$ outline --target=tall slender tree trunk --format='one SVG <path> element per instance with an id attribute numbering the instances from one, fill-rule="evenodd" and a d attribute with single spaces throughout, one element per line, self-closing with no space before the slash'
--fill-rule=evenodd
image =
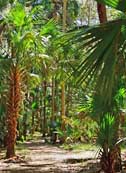
<path id="1" fill-rule="evenodd" d="M 35 131 L 35 110 L 32 110 L 32 127 L 31 134 L 33 135 Z"/>
<path id="2" fill-rule="evenodd" d="M 43 83 L 43 98 L 44 96 L 43 105 L 44 103 L 43 112 L 43 137 L 45 137 L 46 131 L 46 95 L 47 87 L 47 83 L 45 80 Z"/>
<path id="3" fill-rule="evenodd" d="M 52 110 L 51 121 L 51 125 L 52 127 L 50 133 L 51 131 L 51 141 L 54 143 L 56 143 L 57 135 L 55 132 L 56 130 L 56 124 L 57 126 L 56 121 L 56 108 L 55 95 L 56 95 L 55 90 L 56 86 L 56 82 L 54 77 L 52 77 Z"/>
<path id="4" fill-rule="evenodd" d="M 61 122 L 62 120 L 61 124 L 62 122 L 61 127 L 62 131 L 66 130 L 65 129 L 65 120 L 64 122 L 65 114 L 65 83 L 66 82 L 62 81 L 61 86 Z M 67 31 L 66 30 L 66 26 L 67 14 L 67 4 L 68 0 L 63 0 L 63 32 Z M 61 142 L 64 142 L 65 141 L 65 137 L 62 137 Z"/>
<path id="5" fill-rule="evenodd" d="M 13 65 L 11 68 L 10 74 L 9 85 L 9 92 L 7 106 L 7 148 L 6 157 L 9 158 L 14 157 L 15 155 L 15 147 L 17 131 L 17 119 L 19 115 L 20 108 L 21 94 L 21 73 L 18 67 L 19 66 Z"/>
<path id="6" fill-rule="evenodd" d="M 69 110 L 71 106 L 72 108 L 72 92 L 71 94 L 72 90 L 71 92 L 71 86 L 69 84 L 67 87 L 67 92 L 66 105 L 67 105 L 66 108 L 66 116 L 69 116 Z M 71 104 L 71 105 L 70 106 L 70 104 Z"/>
<path id="7" fill-rule="evenodd" d="M 63 0 L 63 32 L 67 31 L 66 30 L 66 27 L 67 23 L 66 25 L 67 17 L 67 4 L 68 0 Z"/>
<path id="8" fill-rule="evenodd" d="M 62 102 L 61 107 L 61 116 L 62 122 L 61 127 L 63 132 L 65 129 L 65 120 L 64 122 L 65 114 L 65 84 L 66 83 L 62 82 L 61 87 L 62 91 L 61 89 L 61 104 Z"/>
<path id="9" fill-rule="evenodd" d="M 23 116 L 23 136 L 26 141 L 27 136 L 27 132 L 28 128 L 27 130 L 28 126 L 27 128 L 28 124 L 27 126 L 28 114 L 28 110 L 27 112 L 28 105 L 28 101 L 29 97 L 28 99 L 29 94 L 27 92 L 26 95 L 24 103 L 24 108 L 25 114 Z"/>
<path id="10" fill-rule="evenodd" d="M 40 130 L 42 134 L 43 128 L 43 99 L 42 88 L 42 84 L 41 86 L 40 99 Z"/>
<path id="11" fill-rule="evenodd" d="M 55 80 L 56 79 L 52 78 L 52 112 L 51 121 L 55 121 Z"/>
<path id="12" fill-rule="evenodd" d="M 32 116 L 31 127 L 32 125 L 31 130 L 31 135 L 33 135 L 35 131 L 35 111 L 37 110 L 33 109 L 32 110 Z M 33 104 L 36 100 L 35 101 L 35 96 L 33 94 L 32 99 Z"/>

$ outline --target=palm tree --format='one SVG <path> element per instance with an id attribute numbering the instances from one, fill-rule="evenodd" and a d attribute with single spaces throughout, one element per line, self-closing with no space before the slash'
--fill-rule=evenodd
<path id="1" fill-rule="evenodd" d="M 107 22 L 106 19 L 106 16 L 102 16 L 101 20 L 101 24 L 89 27 L 88 26 L 77 31 L 74 31 L 65 35 L 61 40 L 63 44 L 68 44 L 67 42 L 69 39 L 69 44 L 73 45 L 75 43 L 77 50 L 82 50 L 82 56 L 84 53 L 83 59 L 79 66 L 76 69 L 76 76 L 78 76 L 77 81 L 80 84 L 85 82 L 87 88 L 92 85 L 94 89 L 94 100 L 96 104 L 95 106 L 94 113 L 100 115 L 99 123 L 102 123 L 102 121 L 109 121 L 111 120 L 107 117 L 110 120 L 104 120 L 107 114 L 114 116 L 115 120 L 115 124 L 113 129 L 118 126 L 119 118 L 119 113 L 118 106 L 115 100 L 115 96 L 117 93 L 119 88 L 118 85 L 119 80 L 125 76 L 125 70 L 126 64 L 125 57 L 126 43 L 125 45 L 126 37 L 126 19 L 124 13 L 126 9 L 126 1 L 102 0 L 97 0 L 98 3 L 105 5 L 107 5 L 123 12 L 123 16 L 116 20 Z M 108 142 L 106 147 L 105 143 L 102 144 L 102 149 L 103 147 L 101 158 L 101 165 L 104 161 L 104 167 L 102 164 L 102 169 L 107 173 L 115 173 L 115 163 L 117 160 L 118 151 L 116 143 L 118 139 L 117 131 L 113 133 L 114 138 L 111 139 L 111 148 Z M 106 128 L 110 128 L 111 124 L 107 123 Z M 98 8 L 100 9 L 99 4 L 98 4 Z M 101 10 L 105 11 L 105 8 Z"/>
<path id="2" fill-rule="evenodd" d="M 62 121 L 61 128 L 64 133 L 65 128 L 65 124 L 64 119 L 66 113 L 65 108 L 66 110 L 65 106 L 66 108 L 65 101 L 65 83 L 66 82 L 62 81 L 61 86 L 61 117 Z M 67 2 L 68 4 L 67 0 L 63 0 L 63 29 L 64 33 L 66 30 L 66 26 L 67 12 Z M 64 142 L 65 138 L 62 137 L 61 141 Z"/>
<path id="3" fill-rule="evenodd" d="M 29 57 L 28 54 L 30 55 L 31 51 L 31 48 L 34 49 L 35 38 L 33 33 L 32 26 L 32 18 L 28 17 L 31 15 L 27 16 L 27 15 L 24 8 L 21 4 L 17 4 L 12 7 L 12 8 L 9 13 L 5 18 L 3 22 L 5 23 L 6 29 L 3 34 L 5 39 L 7 40 L 8 58 L 8 63 L 9 61 L 8 68 L 8 76 L 9 80 L 8 84 L 7 105 L 7 134 L 6 138 L 7 144 L 7 150 L 6 157 L 9 158 L 15 156 L 15 145 L 17 133 L 17 121 L 19 114 L 21 105 L 22 97 L 23 99 L 22 90 L 23 85 L 24 77 L 23 79 L 26 70 L 25 69 L 26 65 L 27 67 L 29 66 L 27 62 Z"/>

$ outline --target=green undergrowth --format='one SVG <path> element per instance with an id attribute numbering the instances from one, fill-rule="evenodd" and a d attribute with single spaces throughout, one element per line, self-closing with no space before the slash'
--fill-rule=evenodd
<path id="1" fill-rule="evenodd" d="M 93 150 L 97 150 L 98 148 L 98 146 L 90 144 L 78 143 L 74 143 L 70 144 L 64 144 L 59 147 L 62 148 L 66 150 L 90 150 L 88 151 Z"/>
<path id="2" fill-rule="evenodd" d="M 25 155 L 29 153 L 31 151 L 27 148 L 29 147 L 26 147 L 23 143 L 21 144 L 16 145 L 16 152 L 20 155 Z"/>
<path id="3" fill-rule="evenodd" d="M 36 133 L 32 134 L 27 135 L 27 136 L 26 140 L 25 140 L 23 136 L 22 135 L 18 141 L 17 139 L 17 142 L 18 144 L 23 143 L 26 141 L 33 141 L 32 140 L 36 141 L 41 139 L 42 138 L 42 134 L 39 132 L 34 132 Z"/>

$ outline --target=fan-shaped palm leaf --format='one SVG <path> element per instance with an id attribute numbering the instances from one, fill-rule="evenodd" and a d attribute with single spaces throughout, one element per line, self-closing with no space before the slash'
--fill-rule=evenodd
<path id="1" fill-rule="evenodd" d="M 105 24 L 99 25 L 85 29 L 81 29 L 78 31 L 70 33 L 64 37 L 61 41 L 65 44 L 76 44 L 76 48 L 80 51 L 80 49 L 82 50 L 83 54 L 83 60 L 80 65 L 76 69 L 76 73 L 78 77 L 77 82 L 82 83 L 82 82 L 86 82 L 88 84 L 92 82 L 96 84 L 96 90 L 98 90 L 98 92 L 102 92 L 102 96 L 106 98 L 107 103 L 111 98 L 113 89 L 116 85 L 118 75 L 124 70 L 126 65 L 125 62 L 125 51 L 126 45 L 125 41 L 126 35 L 126 21 L 125 19 L 121 19 L 115 21 L 109 22 Z M 66 43 L 66 37 L 68 37 L 69 41 L 68 42 L 70 43 Z"/>

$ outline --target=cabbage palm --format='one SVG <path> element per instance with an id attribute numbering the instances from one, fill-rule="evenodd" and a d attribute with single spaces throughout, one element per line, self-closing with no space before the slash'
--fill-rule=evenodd
<path id="1" fill-rule="evenodd" d="M 73 31 L 65 35 L 62 39 L 63 44 L 67 45 L 66 38 L 69 40 L 69 44 L 76 45 L 77 50 L 82 51 L 83 59 L 79 66 L 77 67 L 75 72 L 77 77 L 77 82 L 81 84 L 81 83 L 85 82 L 87 85 L 87 87 L 94 86 L 94 99 L 96 103 L 94 110 L 95 110 L 95 115 L 98 114 L 103 117 L 108 113 L 112 115 L 117 115 L 115 116 L 116 128 L 118 120 L 118 106 L 115 100 L 115 96 L 118 91 L 118 83 L 125 75 L 126 63 L 125 59 L 126 55 L 126 18 L 125 14 L 126 6 L 126 1 L 114 0 L 97 0 L 97 2 L 111 7 L 121 11 L 123 17 L 118 18 L 118 19 L 113 21 L 109 21 L 105 23 L 89 27 L 82 28 L 77 31 Z M 108 157 L 106 157 L 106 154 L 109 150 L 109 155 L 111 152 L 113 157 L 111 161 L 111 166 L 107 170 L 104 166 L 103 168 L 106 173 L 114 173 L 115 171 L 114 164 L 116 159 L 113 155 L 115 154 L 117 148 L 111 140 L 113 144 L 113 148 L 107 147 L 106 153 L 101 156 L 105 156 L 107 162 Z M 118 137 L 116 133 L 114 133 L 116 141 Z M 103 149 L 106 149 L 102 144 Z M 104 165 L 108 167 L 108 164 Z"/>
<path id="2" fill-rule="evenodd" d="M 3 32 L 3 36 L 6 41 L 7 49 L 8 54 L 5 56 L 9 57 L 7 59 L 8 68 L 6 72 L 6 75 L 8 75 L 8 84 L 7 105 L 7 133 L 6 140 L 7 150 L 6 157 L 9 158 L 15 156 L 15 146 L 17 131 L 17 121 L 19 114 L 21 103 L 23 97 L 22 92 L 24 81 L 25 83 L 24 77 L 26 73 L 26 69 L 30 69 L 32 60 L 32 57 L 30 57 L 33 48 L 34 51 L 35 43 L 36 43 L 35 36 L 36 35 L 33 29 L 32 21 L 32 17 L 27 15 L 24 8 L 21 4 L 17 4 L 12 7 L 12 8 L 9 13 L 5 18 L 3 21 L 4 25 L 6 26 L 4 31 Z"/>
<path id="3" fill-rule="evenodd" d="M 15 151 L 14 146 L 15 146 L 17 131 L 16 133 L 17 125 L 17 120 L 19 115 L 21 104 L 23 97 L 22 91 L 26 90 L 28 87 L 28 81 L 31 77 L 28 73 L 32 71 L 32 72 L 36 72 L 38 75 L 41 70 L 41 74 L 42 74 L 44 70 L 45 75 L 47 75 L 46 63 L 50 61 L 46 55 L 45 54 L 47 43 L 48 38 L 46 38 L 42 35 L 45 35 L 49 32 L 47 31 L 52 29 L 53 22 L 52 21 L 47 23 L 42 29 L 36 27 L 36 23 L 39 22 L 34 20 L 34 19 L 36 10 L 34 9 L 29 12 L 30 11 L 25 10 L 25 7 L 19 3 L 16 3 L 12 8 L 9 13 L 4 20 L 6 28 L 7 29 L 4 34 L 5 39 L 7 39 L 8 47 L 8 55 L 9 57 L 8 60 L 12 61 L 8 67 L 9 85 L 8 90 L 9 90 L 8 94 L 7 109 L 7 126 L 8 130 L 7 137 L 7 152 L 6 156 L 9 158 L 14 156 L 15 155 Z"/>

